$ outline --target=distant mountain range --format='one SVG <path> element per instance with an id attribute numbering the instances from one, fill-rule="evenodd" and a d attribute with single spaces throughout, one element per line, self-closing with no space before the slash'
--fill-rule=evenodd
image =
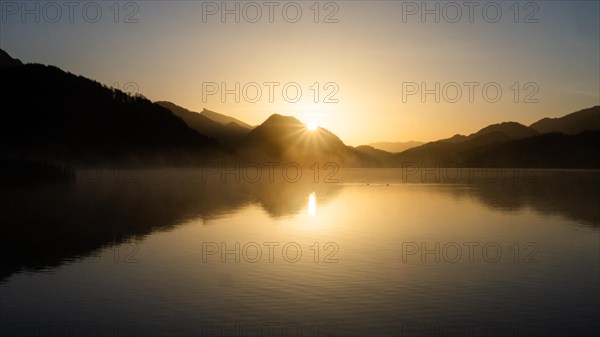
<path id="1" fill-rule="evenodd" d="M 473 134 L 466 136 L 458 134 L 450 138 L 441 140 L 448 143 L 460 143 L 466 140 L 473 139 L 485 134 L 496 133 L 497 138 L 512 139 L 524 138 L 546 133 L 561 133 L 569 135 L 574 135 L 587 130 L 596 130 L 600 129 L 600 116 L 594 108 L 586 109 L 558 118 L 544 118 L 532 124 L 528 127 L 515 122 L 506 122 L 498 124 L 494 124 L 486 127 Z M 390 152 L 397 153 L 426 144 L 425 142 L 420 142 L 410 141 L 408 142 L 381 142 L 368 144 L 375 148 Z"/>
<path id="2" fill-rule="evenodd" d="M 406 165 L 538 167 L 571 168 L 600 168 L 600 160 L 594 149 L 600 137 L 600 106 L 577 111 L 559 118 L 545 118 L 527 126 L 512 121 L 487 126 L 468 136 L 462 135 L 423 144 L 418 142 L 396 143 L 377 143 L 355 147 L 348 146 L 332 132 L 322 128 L 310 132 L 297 118 L 275 114 L 256 127 L 234 118 L 211 111 L 194 112 L 170 102 L 151 102 L 140 95 L 130 95 L 92 80 L 66 72 L 56 67 L 37 64 L 23 64 L 0 49 L 0 88 L 3 94 L 3 120 L 0 126 L 0 160 L 23 160 L 57 161 L 75 165 L 109 164 L 120 165 L 136 164 L 177 166 L 196 165 L 208 161 L 240 162 L 257 161 L 293 161 L 303 164 L 334 162 L 340 166 L 353 167 L 401 167 Z"/>
<path id="3" fill-rule="evenodd" d="M 423 145 L 426 142 L 412 141 L 406 142 L 379 142 L 368 144 L 372 147 L 381 150 L 393 153 L 397 153 L 402 152 L 408 149 Z"/>
<path id="4" fill-rule="evenodd" d="M 540 133 L 561 133 L 569 135 L 573 135 L 578 134 L 587 130 L 596 130 L 600 129 L 600 115 L 598 112 L 598 106 L 592 108 L 581 110 L 577 112 L 569 114 L 559 118 L 544 118 L 530 125 L 530 127 Z"/>
<path id="5" fill-rule="evenodd" d="M 600 163 L 594 149 L 595 142 L 585 143 L 599 138 L 600 130 L 600 105 L 591 108 L 578 111 L 560 118 L 552 119 L 545 118 L 528 127 L 515 122 L 507 122 L 490 125 L 468 136 L 456 135 L 450 138 L 428 143 L 421 146 L 409 149 L 395 156 L 393 160 L 395 165 L 402 163 L 419 163 L 429 166 L 435 165 L 484 166 L 539 167 L 599 167 Z"/>
<path id="6" fill-rule="evenodd" d="M 253 127 L 245 123 L 234 118 L 204 109 L 201 113 L 188 110 L 173 103 L 164 101 L 157 102 L 157 104 L 170 110 L 175 115 L 180 118 L 190 127 L 202 134 L 215 138 L 225 147 L 229 149 L 233 149 L 240 145 L 241 141 L 251 131 Z"/>

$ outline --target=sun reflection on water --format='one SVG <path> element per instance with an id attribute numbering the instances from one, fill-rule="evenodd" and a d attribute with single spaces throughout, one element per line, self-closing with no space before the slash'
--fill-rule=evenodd
<path id="1" fill-rule="evenodd" d="M 316 199 L 315 192 L 313 192 L 309 195 L 308 200 L 308 207 L 307 205 L 308 213 L 309 215 L 314 216 L 316 215 L 316 210 L 317 206 L 316 203 Z"/>

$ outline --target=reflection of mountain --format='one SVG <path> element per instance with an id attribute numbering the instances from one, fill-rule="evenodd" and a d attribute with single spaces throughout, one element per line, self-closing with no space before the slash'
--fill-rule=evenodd
<path id="1" fill-rule="evenodd" d="M 186 122 L 186 124 L 200 133 L 218 139 L 224 147 L 232 149 L 238 146 L 240 142 L 252 129 L 249 125 L 233 118 L 204 109 L 202 113 L 191 111 L 176 105 L 170 102 L 155 102 L 168 109 L 176 115 Z"/>
<path id="2" fill-rule="evenodd" d="M 23 268 L 40 268 L 56 266 L 67 260 L 86 255 L 101 247 L 141 237 L 157 230 L 168 229 L 189 219 L 209 219 L 253 203 L 260 205 L 272 217 L 294 214 L 303 210 L 307 204 L 308 196 L 314 191 L 319 197 L 319 202 L 324 204 L 339 191 L 340 185 L 312 183 L 312 177 L 295 183 L 275 182 L 271 184 L 266 176 L 264 182 L 250 183 L 222 182 L 219 173 L 203 181 L 201 172 L 194 170 L 157 170 L 136 172 L 122 171 L 115 175 L 109 171 L 89 171 L 80 175 L 78 183 L 67 185 L 50 185 L 42 187 L 8 188 L 0 190 L 0 203 L 4 206 L 0 216 L 0 280 Z M 99 174 L 105 177 L 96 181 Z"/>
<path id="3" fill-rule="evenodd" d="M 250 194 L 270 216 L 275 218 L 292 215 L 298 213 L 306 208 L 309 195 L 314 192 L 318 200 L 319 205 L 324 205 L 338 194 L 341 190 L 342 186 L 334 184 L 314 184 L 306 181 L 301 183 L 287 184 L 263 184 L 262 187 L 252 188 Z"/>
<path id="4" fill-rule="evenodd" d="M 307 207 L 309 194 L 315 192 L 320 206 L 325 205 L 343 191 L 344 184 L 314 184 L 311 176 L 297 183 L 269 182 L 266 177 L 258 183 L 236 183 L 232 181 L 222 182 L 218 173 L 204 182 L 198 170 L 158 170 L 133 173 L 120 171 L 116 184 L 112 172 L 103 171 L 104 178 L 96 181 L 97 172 L 91 170 L 72 185 L 54 185 L 41 188 L 6 188 L 0 191 L 0 201 L 2 205 L 0 235 L 0 281 L 21 269 L 52 267 L 74 258 L 87 255 L 104 246 L 141 237 L 157 230 L 168 229 L 192 219 L 209 219 L 234 212 L 250 204 L 258 204 L 272 217 L 292 215 L 302 211 Z M 580 224 L 595 226 L 600 225 L 600 196 L 597 192 L 600 188 L 600 176 L 595 172 L 571 171 L 535 171 L 519 174 L 518 179 L 506 172 L 499 181 L 468 184 L 462 181 L 451 187 L 436 189 L 437 193 L 450 193 L 458 197 L 469 197 L 501 211 L 530 208 L 540 213 L 561 216 Z M 380 170 L 347 170 L 336 176 L 346 183 L 369 181 L 368 177 L 381 178 Z M 383 180 L 390 183 L 390 177 L 401 176 L 400 169 L 386 170 L 390 175 Z"/>
<path id="5" fill-rule="evenodd" d="M 579 224 L 588 225 L 596 227 L 600 226 L 600 182 L 599 172 L 589 171 L 529 170 L 521 172 L 516 178 L 506 170 L 504 176 L 497 181 L 478 184 L 471 189 L 444 189 L 443 191 L 454 194 L 458 197 L 463 196 L 475 197 L 481 202 L 492 208 L 508 211 L 515 211 L 530 208 L 543 215 L 549 215 L 562 216 Z"/>

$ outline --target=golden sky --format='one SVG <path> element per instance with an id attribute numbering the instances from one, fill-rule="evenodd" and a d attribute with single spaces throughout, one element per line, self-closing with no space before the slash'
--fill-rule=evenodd
<path id="1" fill-rule="evenodd" d="M 95 79 L 105 84 L 123 87 L 128 82 L 151 100 L 168 100 L 189 109 L 200 111 L 205 108 L 236 117 L 250 124 L 258 124 L 274 113 L 297 116 L 303 122 L 317 124 L 334 132 L 348 144 L 357 145 L 380 141 L 436 140 L 459 133 L 469 134 L 488 124 L 510 120 L 528 124 L 546 116 L 555 117 L 600 103 L 599 2 L 579 1 L 503 2 L 476 2 L 472 9 L 460 2 L 348 1 L 251 2 L 138 1 L 113 4 L 98 2 L 98 8 L 75 7 L 70 18 L 68 8 L 45 7 L 42 1 L 28 9 L 38 14 L 23 14 L 20 1 L 15 8 L 1 4 L 0 47 L 23 61 L 57 65 L 65 70 Z M 223 98 L 222 89 L 230 90 Z"/>

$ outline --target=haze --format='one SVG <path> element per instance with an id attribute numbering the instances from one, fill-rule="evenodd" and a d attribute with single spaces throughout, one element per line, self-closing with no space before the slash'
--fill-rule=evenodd
<path id="1" fill-rule="evenodd" d="M 294 24 L 296 6 L 288 8 L 287 17 L 282 16 L 283 2 L 274 8 L 270 24 L 268 3 L 257 2 L 263 14 L 254 24 L 257 9 L 240 4 L 240 23 L 232 13 L 221 18 L 221 3 L 150 1 L 118 4 L 99 3 L 103 14 L 93 23 L 94 9 L 88 9 L 88 20 L 82 14 L 82 6 L 75 7 L 70 21 L 68 8 L 60 2 L 62 16 L 57 16 L 55 8 L 39 8 L 38 14 L 25 14 L 11 6 L 22 2 L 3 2 L 0 34 L 1 48 L 23 61 L 50 64 L 122 89 L 138 91 L 153 101 L 163 100 L 175 102 L 191 110 L 200 111 L 205 108 L 232 116 L 253 125 L 259 124 L 274 113 L 294 116 L 306 123 L 324 127 L 334 132 L 350 146 L 381 141 L 426 141 L 475 132 L 483 125 L 510 120 L 528 124 L 544 117 L 555 117 L 600 103 L 599 3 L 586 1 L 557 1 L 535 2 L 535 8 L 524 3 L 498 2 L 491 5 L 480 1 L 469 18 L 469 8 L 459 2 L 462 17 L 456 21 L 456 8 L 441 5 L 438 23 L 434 14 L 421 15 L 422 7 L 411 7 L 414 3 L 385 1 L 357 1 L 320 3 L 318 16 L 313 2 L 297 2 L 303 13 Z M 220 93 L 203 96 L 213 83 L 224 83 L 231 90 L 240 82 L 239 103 L 231 93 L 223 100 Z M 440 82 L 439 104 L 431 93 L 423 100 L 419 92 L 403 97 L 414 83 L 433 89 Z M 302 89 L 302 97 L 295 103 L 287 102 L 280 90 L 287 83 L 297 83 Z M 487 82 L 497 84 L 503 92 L 497 101 L 486 99 L 481 90 Z M 254 103 L 255 87 L 249 86 L 245 97 L 241 91 L 249 83 L 259 83 L 263 96 Z M 478 83 L 471 103 L 467 82 Z M 443 87 L 453 82 L 461 86 L 462 96 L 456 101 L 455 85 Z M 268 82 L 277 82 L 271 103 Z M 326 95 L 336 92 L 331 103 L 325 103 Z M 319 96 L 315 102 L 315 81 L 319 88 Z M 495 14 L 496 5 L 503 11 L 500 15 Z M 293 88 L 287 93 L 294 98 Z M 495 96 L 493 86 L 488 93 Z"/>

